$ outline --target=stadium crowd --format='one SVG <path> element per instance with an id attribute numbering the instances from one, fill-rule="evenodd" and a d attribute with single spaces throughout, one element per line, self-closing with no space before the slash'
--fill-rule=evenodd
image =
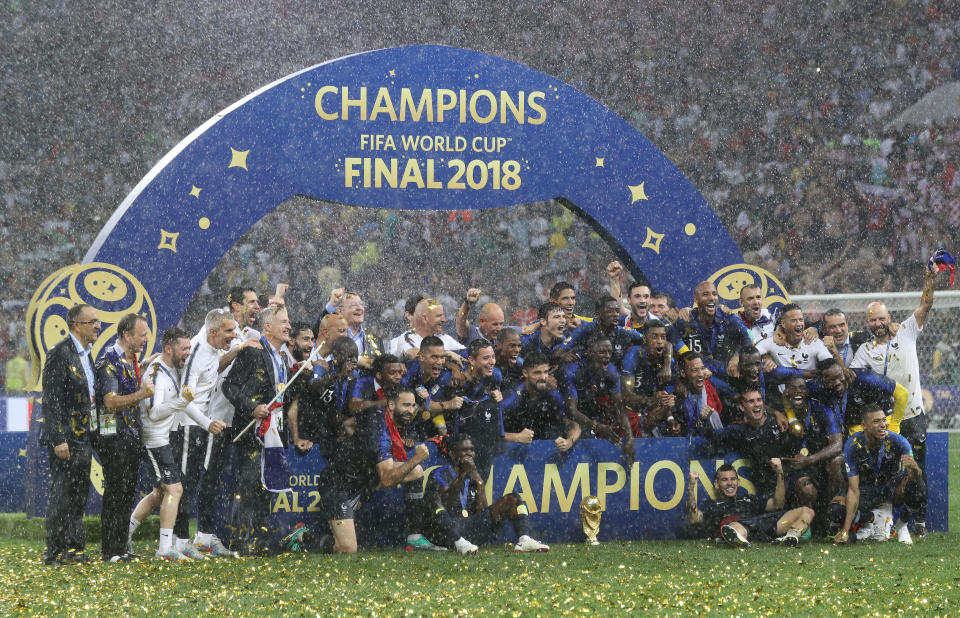
<path id="1" fill-rule="evenodd" d="M 927 264 L 919 306 L 904 323 L 894 324 L 883 302 L 870 303 L 865 331 L 852 332 L 841 310 L 827 310 L 821 325 L 807 325 L 799 305 L 786 304 L 775 319 L 765 310 L 759 286 L 742 286 L 739 312 L 723 308 L 713 282 L 696 284 L 693 307 L 680 307 L 642 281 L 627 282 L 618 261 L 603 268 L 612 293 L 599 296 L 591 313 L 579 308 L 572 283 L 554 282 L 532 325 L 509 324 L 501 307 L 475 286 L 463 291 L 450 328 L 443 303 L 416 293 L 401 300 L 407 325 L 390 337 L 379 337 L 366 321 L 366 299 L 355 291 L 333 288 L 325 304 L 291 321 L 287 286 L 279 284 L 273 295 L 259 295 L 253 287 L 234 286 L 225 298 L 227 307 L 208 310 L 196 335 L 174 326 L 161 334 L 161 353 L 143 358 L 150 332 L 145 318 L 131 313 L 118 322 L 116 342 L 93 360 L 90 350 L 102 327 L 94 307 L 80 304 L 68 310 L 69 335 L 49 352 L 44 369 L 42 442 L 47 448 L 53 476 L 47 511 L 47 564 L 87 562 L 81 518 L 88 491 L 91 451 L 97 451 L 105 477 L 101 526 L 103 560 L 113 562 L 134 560 L 132 536 L 147 515 L 160 508 L 159 558 L 173 560 L 292 551 L 357 552 L 355 513 L 377 488 L 403 487 L 407 550 L 455 549 L 466 555 L 495 540 L 508 519 L 517 535 L 516 551 L 547 551 L 548 546 L 532 537 L 525 504 L 513 493 L 488 504 L 482 487 L 499 443 L 548 440 L 562 453 L 588 438 L 617 444 L 626 468 L 631 469 L 637 440 L 670 437 L 702 438 L 714 454 L 739 453 L 750 461 L 756 496 L 741 495 L 736 468 L 721 467 L 713 481 L 718 496 L 699 507 L 696 475 L 690 477 L 686 534 L 713 535 L 739 547 L 761 539 L 794 547 L 809 529 L 838 543 L 895 537 L 904 544 L 926 534 L 925 440 L 926 422 L 915 343 L 933 304 L 937 272 L 956 261 L 941 251 Z M 323 526 L 294 525 L 280 540 L 270 527 L 271 493 L 290 490 L 286 457 L 316 449 L 326 462 L 317 483 Z M 229 496 L 227 538 L 221 539 L 215 521 L 221 495 Z M 141 460 L 154 490 L 134 505 Z M 424 481 L 423 465 L 433 449 L 448 459 Z M 196 504 L 197 536 L 190 538 L 189 517 Z"/>
<path id="2" fill-rule="evenodd" d="M 4 141 L 0 145 L 0 276 L 7 292 L 0 313 L 0 358 L 8 360 L 24 345 L 23 312 L 35 287 L 56 268 L 80 260 L 109 215 L 153 162 L 214 113 L 258 87 L 307 64 L 391 42 L 432 40 L 486 51 L 522 62 L 576 85 L 630 121 L 668 154 L 714 207 L 750 262 L 776 273 L 792 293 L 900 291 L 918 278 L 916 267 L 940 242 L 957 237 L 960 212 L 957 171 L 960 125 L 948 118 L 927 127 L 891 127 L 896 115 L 927 92 L 960 76 L 956 50 L 960 17 L 955 6 L 924 0 L 869 4 L 840 2 L 783 4 L 753 0 L 715 3 L 701 12 L 663 1 L 628 7 L 612 2 L 596 6 L 528 0 L 485 11 L 462 2 L 419 13 L 392 6 L 372 13 L 357 1 L 324 8 L 329 18 L 315 23 L 301 18 L 317 8 L 306 4 L 272 12 L 266 20 L 253 6 L 221 11 L 216 3 L 202 2 L 188 13 L 176 4 L 158 3 L 145 10 L 108 2 L 88 11 L 15 2 L 2 26 L 5 94 Z M 324 272 L 328 280 L 349 272 L 352 287 L 373 301 L 403 295 L 399 288 L 384 296 L 371 294 L 384 280 L 386 247 L 413 258 L 410 230 L 453 244 L 447 255 L 465 256 L 457 271 L 471 270 L 478 281 L 495 281 L 506 249 L 534 254 L 528 270 L 492 293 L 513 311 L 542 301 L 550 279 L 571 279 L 584 299 L 597 296 L 604 281 L 595 277 L 610 254 L 590 228 L 555 202 L 481 213 L 467 211 L 452 214 L 388 213 L 297 202 L 304 208 L 282 205 L 275 216 L 285 233 L 284 245 L 265 244 L 256 227 L 213 274 L 191 309 L 196 320 L 238 280 L 273 286 L 292 266 L 304 280 L 289 280 L 304 300 L 328 281 L 316 279 L 331 263 L 315 248 L 337 244 L 349 248 L 343 262 Z M 449 291 L 456 276 L 423 256 L 418 288 Z M 375 306 L 370 317 L 388 331 L 403 320 L 399 307 Z M 24 251 L 19 231 L 28 229 L 34 242 Z M 61 70 L 76 63 L 96 70 Z M 254 29 L 240 41 L 230 33 Z"/>

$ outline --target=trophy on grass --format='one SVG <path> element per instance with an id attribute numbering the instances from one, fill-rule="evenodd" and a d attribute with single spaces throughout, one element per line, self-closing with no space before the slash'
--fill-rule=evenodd
<path id="1" fill-rule="evenodd" d="M 602 507 L 598 498 L 591 495 L 583 498 L 581 502 L 580 509 L 581 524 L 586 538 L 587 545 L 598 545 L 597 535 L 599 530 L 602 512 Z"/>

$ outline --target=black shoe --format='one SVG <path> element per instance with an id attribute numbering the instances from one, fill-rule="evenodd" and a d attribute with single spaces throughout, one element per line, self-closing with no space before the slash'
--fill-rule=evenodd
<path id="1" fill-rule="evenodd" d="M 59 552 L 50 554 L 44 553 L 42 560 L 45 565 L 52 566 L 59 566 L 63 564 L 63 562 L 61 558 L 61 554 Z"/>
<path id="2" fill-rule="evenodd" d="M 61 560 L 63 564 L 88 564 L 91 560 L 85 553 L 75 550 L 69 550 L 63 554 Z"/>
<path id="3" fill-rule="evenodd" d="M 127 554 L 125 553 L 123 554 L 114 555 L 110 556 L 104 555 L 103 560 L 104 562 L 113 563 L 128 563 L 133 559 Z"/>

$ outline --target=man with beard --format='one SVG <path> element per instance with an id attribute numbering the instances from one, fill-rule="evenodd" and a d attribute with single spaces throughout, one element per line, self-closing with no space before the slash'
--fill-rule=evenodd
<path id="1" fill-rule="evenodd" d="M 582 325 L 571 333 L 570 347 L 575 351 L 583 351 L 585 342 L 595 334 L 599 334 L 610 341 L 612 353 L 610 361 L 619 373 L 622 366 L 624 356 L 631 347 L 642 343 L 643 339 L 642 335 L 634 330 L 627 330 L 619 325 L 619 302 L 610 295 L 603 295 L 596 301 L 596 318 L 594 322 Z"/>
<path id="2" fill-rule="evenodd" d="M 624 358 L 621 376 L 623 400 L 627 407 L 633 433 L 637 437 L 642 436 L 642 413 L 657 405 L 658 400 L 668 407 L 673 407 L 673 396 L 664 390 L 670 382 L 669 376 L 676 375 L 676 367 L 667 338 L 667 326 L 656 318 L 652 318 L 643 324 L 643 345 L 633 346 Z"/>
<path id="3" fill-rule="evenodd" d="M 740 484 L 737 470 L 730 463 L 718 467 L 713 483 L 718 495 L 715 500 L 708 500 L 702 512 L 698 507 L 697 496 L 700 475 L 692 471 L 689 476 L 687 507 L 687 521 L 693 525 L 702 525 L 714 538 L 721 538 L 730 545 L 740 548 L 749 547 L 751 537 L 756 541 L 770 541 L 777 545 L 792 546 L 799 545 L 800 536 L 806 531 L 814 517 L 814 511 L 808 507 L 801 507 L 787 511 L 783 510 L 785 503 L 785 489 L 781 461 L 773 459 L 769 462 L 777 475 L 776 488 L 772 497 L 747 495 L 739 495 Z"/>
<path id="4" fill-rule="evenodd" d="M 447 409 L 448 402 L 434 400 L 451 381 L 451 372 L 445 368 L 446 357 L 442 340 L 430 334 L 421 341 L 417 360 L 408 362 L 406 372 L 401 382 L 403 386 L 411 388 L 416 397 L 416 403 L 422 411 L 421 419 L 414 425 L 422 438 L 445 434 L 447 429 L 444 413 Z"/>
<path id="5" fill-rule="evenodd" d="M 507 328 L 500 331 L 495 344 L 496 368 L 500 370 L 503 380 L 502 388 L 504 392 L 512 392 L 523 383 L 523 361 L 521 357 L 522 343 L 520 333 L 513 329 Z"/>
<path id="6" fill-rule="evenodd" d="M 312 405 L 309 395 L 309 386 L 314 372 L 307 369 L 288 387 L 285 410 L 286 418 L 286 424 L 289 429 L 291 441 L 299 453 L 302 449 L 296 445 L 305 446 L 300 434 L 300 417 L 302 411 L 307 419 L 313 416 Z M 310 362 L 310 357 L 314 350 L 314 338 L 312 329 L 306 322 L 296 322 L 291 326 L 290 335 L 290 341 L 286 348 L 290 354 L 287 362 L 291 377 L 300 369 L 300 363 Z M 309 446 L 302 452 L 309 451 Z"/>
<path id="7" fill-rule="evenodd" d="M 709 379 L 702 357 L 694 352 L 689 352 L 680 359 L 680 379 L 675 386 L 666 388 L 668 393 L 675 393 L 672 407 L 668 407 L 669 400 L 658 399 L 656 407 L 650 410 L 644 420 L 644 430 L 658 437 L 677 437 L 700 436 L 704 435 L 704 423 L 710 423 L 717 429 L 723 426 L 721 418 L 723 406 L 719 396 Z"/>
<path id="8" fill-rule="evenodd" d="M 738 404 L 742 422 L 731 423 L 719 429 L 715 429 L 709 423 L 704 426 L 704 435 L 716 451 L 721 454 L 735 452 L 750 460 L 753 473 L 752 479 L 758 494 L 765 495 L 773 492 L 778 482 L 777 472 L 770 463 L 774 458 L 779 458 L 786 450 L 786 437 L 773 415 L 766 412 L 761 393 L 757 390 L 746 390 L 740 396 Z"/>
<path id="9" fill-rule="evenodd" d="M 181 371 L 190 352 L 190 337 L 181 328 L 173 327 L 164 332 L 161 341 L 162 354 L 151 363 L 146 372 L 155 383 L 155 391 L 141 417 L 142 427 L 141 435 L 145 451 L 144 461 L 153 486 L 153 491 L 141 499 L 131 515 L 128 544 L 132 541 L 133 533 L 146 517 L 159 507 L 160 511 L 160 526 L 159 545 L 155 557 L 175 561 L 189 558 L 177 549 L 177 538 L 172 534 L 183 489 L 180 480 L 179 467 L 174 459 L 170 443 L 170 431 L 182 413 L 187 415 L 198 425 L 213 434 L 219 434 L 226 426 L 222 421 L 212 421 L 192 402 L 192 391 L 182 392 L 180 385 Z"/>
<path id="10" fill-rule="evenodd" d="M 385 354 L 374 359 L 372 376 L 360 377 L 353 386 L 348 407 L 350 417 L 373 408 L 381 410 L 386 406 L 386 400 L 400 385 L 406 371 L 404 363 L 398 358 L 390 354 Z"/>
<path id="11" fill-rule="evenodd" d="M 783 306 L 780 313 L 779 326 L 784 336 L 784 344 L 780 345 L 774 342 L 774 337 L 769 337 L 758 342 L 756 347 L 760 353 L 768 356 L 776 366 L 808 370 L 816 369 L 818 363 L 825 360 L 835 358 L 822 340 L 816 339 L 809 344 L 804 338 L 804 332 L 805 324 L 802 310 L 799 305 L 790 303 Z"/>
<path id="12" fill-rule="evenodd" d="M 350 337 L 340 336 L 330 342 L 330 359 L 324 364 L 315 364 L 313 375 L 308 388 L 308 394 L 301 398 L 297 419 L 291 421 L 291 432 L 296 427 L 296 438 L 293 443 L 299 454 L 306 454 L 315 444 L 323 458 L 329 460 L 334 451 L 337 441 L 344 432 L 344 420 L 351 416 L 349 409 L 349 397 L 359 376 L 357 371 L 358 355 L 356 344 Z M 308 402 L 308 406 L 303 407 L 302 401 Z"/>
<path id="13" fill-rule="evenodd" d="M 223 392 L 223 382 L 232 368 L 234 360 L 243 349 L 262 349 L 262 335 L 253 327 L 260 315 L 261 307 L 255 289 L 236 287 L 228 292 L 229 314 L 220 318 L 233 317 L 233 337 L 223 346 L 211 347 L 200 342 L 209 343 L 210 332 L 206 320 L 202 330 L 191 340 L 192 352 L 184 374 L 184 385 L 189 385 L 195 392 L 197 405 L 212 419 L 223 421 L 227 428 L 218 434 L 201 432 L 189 417 L 182 417 L 181 428 L 172 441 L 175 458 L 181 462 L 181 479 L 184 491 L 174 531 L 178 539 L 188 534 L 190 513 L 196 492 L 197 534 L 193 544 L 182 540 L 177 541 L 179 551 L 188 557 L 198 558 L 205 553 L 215 556 L 234 556 L 213 533 L 218 515 L 227 505 L 220 498 L 222 485 L 225 478 L 223 472 L 233 453 L 233 426 L 234 408 Z M 212 354 L 217 356 L 217 374 L 212 385 L 206 385 Z"/>
<path id="14" fill-rule="evenodd" d="M 709 357 L 720 363 L 726 364 L 736 351 L 751 342 L 749 331 L 739 317 L 727 314 L 719 308 L 719 296 L 713 282 L 703 281 L 696 286 L 694 295 L 695 307 L 690 313 L 689 319 L 677 321 L 676 327 L 688 348 L 704 357 Z"/>
<path id="15" fill-rule="evenodd" d="M 115 344 L 106 350 L 96 366 L 99 410 L 99 434 L 96 447 L 103 470 L 103 504 L 101 518 L 101 539 L 103 560 L 109 562 L 128 561 L 136 557 L 127 542 L 128 518 L 134 503 L 140 462 L 143 448 L 140 433 L 141 427 L 139 402 L 154 395 L 153 381 L 142 376 L 140 366 L 141 356 L 150 334 L 146 319 L 130 312 L 117 323 L 117 339 Z"/>
<path id="16" fill-rule="evenodd" d="M 456 316 L 456 326 L 457 336 L 461 343 L 467 346 L 475 340 L 481 338 L 491 343 L 495 342 L 504 328 L 505 319 L 503 311 L 496 303 L 490 302 L 481 307 L 477 320 L 476 326 L 470 324 L 468 317 L 473 306 L 480 298 L 482 291 L 478 288 L 470 288 L 467 292 Z"/>
<path id="17" fill-rule="evenodd" d="M 476 463 L 476 453 L 470 435 L 461 433 L 451 439 L 449 446 L 451 465 L 441 466 L 432 472 L 427 483 L 424 501 L 433 512 L 430 521 L 432 532 L 439 542 L 456 549 L 463 554 L 477 553 L 477 544 L 495 544 L 505 521 L 510 520 L 518 539 L 514 547 L 514 552 L 537 552 L 548 551 L 549 547 L 531 537 L 532 532 L 527 517 L 527 508 L 518 494 L 512 493 L 504 496 L 491 505 L 487 505 L 483 480 Z"/>
<path id="18" fill-rule="evenodd" d="M 183 492 L 173 533 L 179 539 L 177 549 L 189 557 L 200 557 L 201 552 L 214 556 L 234 556 L 214 533 L 217 513 L 223 508 L 218 498 L 223 477 L 223 467 L 232 452 L 232 424 L 234 413 L 233 405 L 223 396 L 222 383 L 225 376 L 219 370 L 222 357 L 241 349 L 263 350 L 259 340 L 237 340 L 237 322 L 231 313 L 220 309 L 214 309 L 206 314 L 203 330 L 191 340 L 191 351 L 183 371 L 182 388 L 193 392 L 193 403 L 210 418 L 222 421 L 228 426 L 211 440 L 206 432 L 201 434 L 198 427 L 186 418 L 181 419 L 181 427 L 173 431 L 170 440 L 175 461 L 179 462 Z M 189 519 L 197 493 L 197 534 L 192 544 L 185 540 L 189 537 Z"/>
<path id="19" fill-rule="evenodd" d="M 579 424 L 585 437 L 605 439 L 620 446 L 628 468 L 634 460 L 634 439 L 630 422 L 623 404 L 619 374 L 610 361 L 613 349 L 608 339 L 596 334 L 586 343 L 586 357 L 578 362 L 572 363 L 566 368 L 560 390 L 565 399 L 566 418 Z"/>
<path id="20" fill-rule="evenodd" d="M 815 400 L 810 401 L 808 387 L 801 377 L 795 376 L 788 379 L 784 395 L 791 421 L 786 451 L 792 455 L 781 459 L 790 472 L 788 476 L 788 490 L 791 498 L 802 504 L 813 506 L 824 502 L 841 491 L 844 481 L 842 452 L 843 444 L 843 423 L 835 417 L 834 411 Z M 809 479 L 810 484 L 800 481 L 805 477 Z"/>
<path id="21" fill-rule="evenodd" d="M 741 307 L 737 314 L 747 327 L 754 343 L 772 337 L 775 325 L 772 317 L 769 312 L 764 306 L 764 302 L 760 286 L 753 284 L 746 284 L 741 289 L 739 294 Z"/>
<path id="22" fill-rule="evenodd" d="M 403 387 L 399 387 L 390 393 L 389 399 L 394 402 L 381 409 L 372 409 L 356 416 L 356 428 L 348 433 L 337 445 L 335 452 L 321 473 L 318 482 L 322 512 L 332 532 L 332 544 L 321 537 L 315 545 L 321 551 L 339 553 L 356 553 L 358 547 L 354 520 L 356 512 L 376 488 L 389 488 L 401 484 L 416 487 L 421 485 L 424 473 L 420 464 L 430 456 L 426 444 L 417 444 L 409 456 L 392 415 L 391 409 L 411 408 L 415 405 L 413 395 Z M 384 356 L 375 359 L 379 362 Z"/>
<path id="23" fill-rule="evenodd" d="M 442 305 L 434 299 L 426 298 L 418 303 L 414 312 L 414 325 L 412 331 L 408 331 L 390 341 L 388 348 L 392 354 L 407 360 L 416 358 L 422 339 L 427 336 L 433 335 L 441 339 L 444 345 L 444 349 L 449 352 L 461 351 L 465 348 L 459 341 L 442 331 L 446 322 L 445 312 Z M 449 353 L 447 358 L 452 358 Z"/>
<path id="24" fill-rule="evenodd" d="M 869 332 L 863 331 L 848 332 L 848 323 L 845 315 L 839 308 L 831 308 L 824 313 L 822 328 L 824 337 L 831 336 L 838 351 L 839 359 L 845 367 L 849 367 L 853 360 L 856 352 L 862 344 L 870 339 Z"/>
<path id="25" fill-rule="evenodd" d="M 887 429 L 887 420 L 884 410 L 875 407 L 863 412 L 863 431 L 853 434 L 846 443 L 843 456 L 846 465 L 847 485 L 845 504 L 832 510 L 833 519 L 842 512 L 844 516 L 840 533 L 834 539 L 837 544 L 847 543 L 852 525 L 856 523 L 866 524 L 871 522 L 873 516 L 872 509 L 882 504 L 891 502 L 895 507 L 903 505 L 903 509 L 893 527 L 900 543 L 913 544 L 907 525 L 912 513 L 924 508 L 927 496 L 927 488 L 909 442 L 900 435 Z"/>
<path id="26" fill-rule="evenodd" d="M 925 470 L 925 444 L 927 428 L 927 418 L 924 407 L 916 345 L 919 336 L 933 303 L 936 271 L 927 268 L 920 304 L 910 317 L 894 331 L 889 312 L 883 303 L 875 302 L 867 306 L 867 325 L 874 339 L 860 346 L 850 367 L 867 367 L 890 378 L 909 390 L 909 401 L 902 420 L 897 431 L 910 442 L 917 463 L 921 470 Z M 925 511 L 917 513 L 916 531 L 921 538 L 926 534 Z"/>
<path id="27" fill-rule="evenodd" d="M 263 420 L 272 414 L 268 405 L 284 388 L 289 375 L 279 350 L 289 338 L 290 325 L 286 310 L 272 305 L 262 312 L 263 332 L 260 349 L 243 349 L 223 383 L 224 394 L 236 410 L 234 420 L 239 428 L 246 427 L 253 420 Z M 268 550 L 264 528 L 270 513 L 270 496 L 262 481 L 262 459 L 264 455 L 264 445 L 257 437 L 257 428 L 251 428 L 235 442 L 237 466 L 232 523 L 235 536 L 231 541 L 242 555 L 256 555 Z M 282 406 L 283 394 L 277 400 Z"/>
<path id="28" fill-rule="evenodd" d="M 522 370 L 523 380 L 522 385 L 507 395 L 501 406 L 506 431 L 516 433 L 531 431 L 535 440 L 553 440 L 559 451 L 563 452 L 569 450 L 580 437 L 581 430 L 579 425 L 564 418 L 564 402 L 561 393 L 550 385 L 551 380 L 549 359 L 543 354 L 534 352 L 526 359 Z"/>
<path id="29" fill-rule="evenodd" d="M 849 370 L 849 376 L 840 365 L 832 358 L 822 362 L 819 366 L 821 374 L 820 381 L 810 385 L 812 398 L 830 409 L 849 435 L 860 430 L 861 418 L 866 408 L 875 406 L 885 410 L 893 409 L 888 422 L 891 429 L 898 428 L 909 400 L 909 393 L 906 388 L 887 377 L 867 369 L 859 369 Z"/>

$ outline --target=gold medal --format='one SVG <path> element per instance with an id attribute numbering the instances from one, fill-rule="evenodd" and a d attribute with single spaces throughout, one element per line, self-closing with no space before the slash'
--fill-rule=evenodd
<path id="1" fill-rule="evenodd" d="M 278 393 L 282 391 L 285 387 L 285 383 L 280 383 L 277 385 L 277 389 L 276 389 Z"/>
<path id="2" fill-rule="evenodd" d="M 807 448 L 805 447 L 804 447 L 800 449 L 800 455 L 805 457 L 808 456 L 809 452 Z"/>
<path id="3" fill-rule="evenodd" d="M 194 392 L 192 387 L 187 386 L 182 389 L 181 393 L 184 399 L 189 402 L 194 399 Z"/>
<path id="4" fill-rule="evenodd" d="M 423 421 L 424 420 L 429 420 L 430 418 L 430 412 L 426 410 L 424 410 L 422 414 Z"/>
<path id="5" fill-rule="evenodd" d="M 463 509 L 462 512 L 462 516 L 465 518 L 469 517 L 469 514 L 467 509 Z"/>

